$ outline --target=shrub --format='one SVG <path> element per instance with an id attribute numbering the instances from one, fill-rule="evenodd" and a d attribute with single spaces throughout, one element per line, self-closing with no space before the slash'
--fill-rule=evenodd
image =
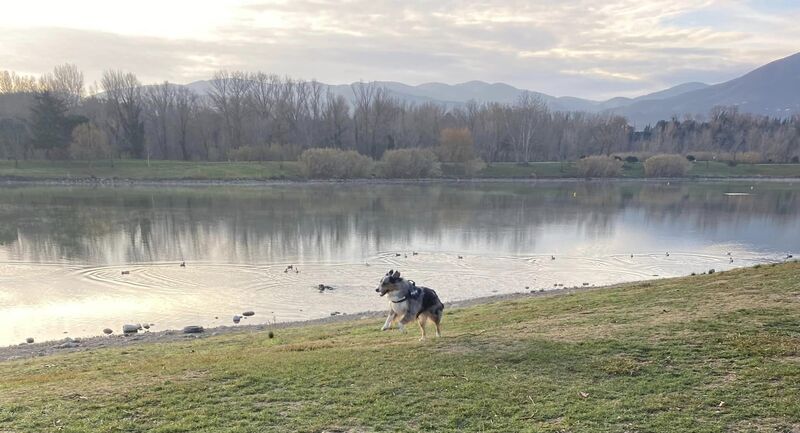
<path id="1" fill-rule="evenodd" d="M 796 164 L 799 163 L 800 163 L 800 156 L 794 156 L 791 158 L 791 162 Z"/>
<path id="2" fill-rule="evenodd" d="M 686 158 L 688 161 L 693 162 L 697 159 L 696 158 L 695 156 L 690 154 L 691 155 L 687 155 Z"/>
<path id="3" fill-rule="evenodd" d="M 605 156 L 588 156 L 578 161 L 576 166 L 579 174 L 584 177 L 615 177 L 620 175 L 622 171 L 623 163 L 613 158 Z"/>
<path id="4" fill-rule="evenodd" d="M 436 152 L 441 162 L 450 162 L 465 163 L 475 159 L 475 154 L 473 140 L 471 133 L 467 128 L 446 128 L 441 131 L 439 145 Z"/>
<path id="5" fill-rule="evenodd" d="M 299 161 L 304 172 L 309 178 L 322 179 L 337 179 L 360 178 L 367 177 L 370 173 L 373 166 L 373 162 L 370 158 L 360 154 L 355 151 L 346 151 L 337 149 L 319 148 L 305 150 L 300 156 Z"/>
<path id="6" fill-rule="evenodd" d="M 632 156 L 626 156 L 625 161 L 628 163 L 635 163 L 639 162 L 639 159 L 635 156 L 630 155 Z"/>
<path id="7" fill-rule="evenodd" d="M 438 177 L 442 174 L 440 165 L 434 152 L 428 149 L 402 149 L 387 151 L 381 160 L 381 172 L 384 177 L 391 178 L 421 178 Z"/>
<path id="8" fill-rule="evenodd" d="M 69 154 L 73 159 L 80 160 L 89 160 L 91 165 L 94 160 L 107 158 L 111 157 L 112 149 L 107 134 L 93 123 L 83 123 L 72 130 L 72 140 L 69 146 Z"/>
<path id="9" fill-rule="evenodd" d="M 753 164 L 757 164 L 763 162 L 763 158 L 761 154 L 757 152 L 744 152 L 737 155 L 737 161 L 743 163 Z"/>
<path id="10" fill-rule="evenodd" d="M 677 177 L 684 176 L 688 170 L 690 166 L 689 162 L 685 158 L 680 155 L 672 154 L 653 155 L 644 162 L 645 175 L 648 177 Z"/>
<path id="11" fill-rule="evenodd" d="M 695 159 L 697 161 L 712 161 L 716 159 L 715 155 L 713 152 L 703 151 L 695 151 L 691 152 L 691 154 Z"/>

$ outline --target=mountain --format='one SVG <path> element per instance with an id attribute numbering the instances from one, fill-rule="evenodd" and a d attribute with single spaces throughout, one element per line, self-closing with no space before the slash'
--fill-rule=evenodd
<path id="1" fill-rule="evenodd" d="M 629 122 L 639 127 L 675 116 L 681 117 L 687 114 L 706 116 L 713 107 L 722 105 L 739 107 L 740 111 L 776 117 L 784 117 L 800 112 L 800 53 L 770 63 L 740 77 L 723 83 L 712 85 L 696 82 L 683 83 L 667 89 L 633 98 L 619 97 L 598 101 L 566 96 L 557 97 L 537 92 L 530 92 L 546 103 L 552 110 L 618 114 L 627 117 Z M 502 83 L 489 83 L 481 81 L 471 81 L 453 85 L 435 82 L 413 85 L 390 81 L 375 81 L 376 85 L 386 88 L 392 96 L 404 102 L 416 104 L 431 103 L 441 104 L 449 108 L 461 106 L 470 101 L 483 102 L 514 103 L 526 90 Z M 343 96 L 351 102 L 355 99 L 351 84 L 328 85 L 323 83 L 324 89 Z M 211 88 L 210 81 L 198 81 L 185 85 L 200 94 L 207 94 Z"/>
<path id="2" fill-rule="evenodd" d="M 390 81 L 375 81 L 374 84 L 387 89 L 393 97 L 405 102 L 414 104 L 435 103 L 451 107 L 461 106 L 472 100 L 480 103 L 493 102 L 510 104 L 515 102 L 523 93 L 528 92 L 544 101 L 553 111 L 582 111 L 594 113 L 626 106 L 641 100 L 651 100 L 673 96 L 707 86 L 701 83 L 686 83 L 664 90 L 635 98 L 616 97 L 603 102 L 573 97 L 557 97 L 542 93 L 518 88 L 504 83 L 489 83 L 481 81 L 472 81 L 453 85 L 435 82 L 413 85 Z M 324 90 L 328 90 L 337 95 L 342 95 L 351 102 L 355 99 L 351 84 L 343 84 L 333 85 L 323 84 Z M 190 83 L 185 86 L 202 95 L 208 94 L 211 88 L 210 81 L 204 80 Z"/>
<path id="3" fill-rule="evenodd" d="M 736 106 L 742 112 L 775 117 L 786 117 L 800 112 L 800 52 L 791 56 L 769 63 L 733 80 L 653 100 L 647 99 L 637 101 L 611 111 L 624 116 L 633 124 L 639 126 L 675 116 L 681 117 L 685 114 L 706 115 L 716 106 Z"/>

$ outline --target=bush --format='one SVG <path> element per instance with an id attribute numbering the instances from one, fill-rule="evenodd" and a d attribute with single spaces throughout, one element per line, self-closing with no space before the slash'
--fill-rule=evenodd
<path id="1" fill-rule="evenodd" d="M 794 156 L 791 158 L 791 162 L 796 164 L 799 163 L 800 163 L 800 156 Z"/>
<path id="2" fill-rule="evenodd" d="M 686 158 L 688 161 L 693 162 L 696 160 L 696 157 L 690 154 L 691 155 L 687 155 Z"/>
<path id="3" fill-rule="evenodd" d="M 622 171 L 623 163 L 613 158 L 605 156 L 588 156 L 578 161 L 576 165 L 579 174 L 584 177 L 615 177 L 621 175 Z"/>
<path id="4" fill-rule="evenodd" d="M 694 151 L 690 153 L 695 159 L 697 161 L 712 161 L 716 159 L 716 155 L 712 152 L 704 151 Z"/>
<path id="5" fill-rule="evenodd" d="M 73 159 L 80 160 L 86 160 L 91 162 L 98 159 L 111 158 L 112 150 L 107 134 L 93 123 L 83 123 L 72 130 L 72 140 L 69 146 L 69 154 Z"/>
<path id="6" fill-rule="evenodd" d="M 475 159 L 475 155 L 473 139 L 470 131 L 466 128 L 446 128 L 441 131 L 439 145 L 436 151 L 440 161 L 447 162 L 466 163 Z"/>
<path id="7" fill-rule="evenodd" d="M 423 178 L 438 177 L 442 174 L 440 165 L 436 156 L 433 151 L 426 149 L 401 149 L 388 151 L 384 154 L 381 160 L 381 172 L 384 177 L 389 178 Z"/>
<path id="8" fill-rule="evenodd" d="M 761 154 L 757 152 L 744 152 L 737 155 L 737 161 L 743 163 L 753 164 L 757 164 L 763 162 L 763 158 Z"/>
<path id="9" fill-rule="evenodd" d="M 632 156 L 626 156 L 625 161 L 628 163 L 638 163 L 639 161 L 639 159 L 635 156 L 630 155 Z"/>
<path id="10" fill-rule="evenodd" d="M 304 172 L 309 178 L 322 179 L 342 179 L 363 178 L 369 175 L 373 167 L 373 160 L 355 151 L 346 151 L 337 149 L 319 148 L 305 150 L 300 156 L 299 161 Z"/>
<path id="11" fill-rule="evenodd" d="M 685 158 L 680 155 L 672 154 L 664 154 L 662 155 L 656 155 L 649 158 L 644 162 L 645 175 L 648 177 L 679 177 L 684 176 L 690 167 L 690 163 Z"/>

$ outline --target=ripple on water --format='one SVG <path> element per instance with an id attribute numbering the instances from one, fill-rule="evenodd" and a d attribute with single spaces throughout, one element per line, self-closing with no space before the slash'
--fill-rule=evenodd
<path id="1" fill-rule="evenodd" d="M 158 323 L 160 329 L 178 329 L 188 324 L 210 326 L 231 324 L 231 317 L 249 308 L 257 313 L 248 323 L 298 320 L 324 317 L 335 311 L 350 313 L 385 308 L 386 300 L 377 296 L 373 290 L 388 268 L 399 269 L 405 277 L 432 288 L 447 302 L 488 295 L 521 292 L 526 288 L 551 290 L 556 283 L 565 286 L 598 285 L 700 272 L 713 268 L 720 270 L 780 259 L 776 256 L 768 256 L 734 250 L 732 264 L 725 248 L 712 252 L 671 252 L 669 257 L 659 252 L 597 256 L 558 255 L 555 261 L 548 255 L 482 255 L 451 252 L 426 253 L 397 257 L 394 252 L 384 252 L 355 263 L 292 263 L 300 272 L 284 272 L 288 263 L 242 264 L 190 263 L 183 269 L 176 263 L 150 263 L 87 267 L 59 264 L 0 263 L 0 276 L 6 283 L 0 299 L 0 344 L 10 344 L 31 334 L 39 339 L 62 338 L 65 327 L 74 336 L 93 335 L 127 321 Z M 53 313 L 37 314 L 37 321 L 19 321 L 35 311 L 49 311 Z M 335 290 L 319 293 L 318 284 L 333 286 Z M 18 322 L 13 324 L 5 323 L 11 317 Z"/>

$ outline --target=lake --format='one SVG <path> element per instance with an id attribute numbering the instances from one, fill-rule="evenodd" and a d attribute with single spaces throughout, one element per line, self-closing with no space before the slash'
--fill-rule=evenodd
<path id="1" fill-rule="evenodd" d="M 780 261 L 800 248 L 800 185 L 796 182 L 742 182 L 545 181 L 531 182 L 365 184 L 361 183 L 282 184 L 249 186 L 172 186 L 132 187 L 3 186 L 0 190 L 0 345 L 19 344 L 28 336 L 40 341 L 101 334 L 104 327 L 120 333 L 123 323 L 155 323 L 154 330 L 179 329 L 186 325 L 232 325 L 232 316 L 251 309 L 257 314 L 243 323 L 295 321 L 386 308 L 386 301 L 373 292 L 381 276 L 392 267 L 420 284 L 434 288 L 445 302 L 489 295 L 667 277 Z M 331 285 L 335 290 L 319 293 L 318 284 Z"/>

